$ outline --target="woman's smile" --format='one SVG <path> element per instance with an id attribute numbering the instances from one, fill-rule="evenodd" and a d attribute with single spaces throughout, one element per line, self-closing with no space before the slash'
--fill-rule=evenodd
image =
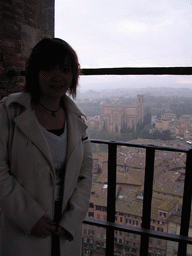
<path id="1" fill-rule="evenodd" d="M 65 71 L 59 67 L 58 66 L 53 69 L 54 70 L 49 71 L 45 71 L 43 70 L 39 72 L 39 85 L 41 90 L 41 94 L 45 96 L 51 97 L 51 98 L 56 96 L 57 97 L 62 97 L 67 91 L 70 87 L 72 82 L 72 78 L 73 78 L 72 72 L 69 71 L 69 69 L 65 69 L 68 71 Z"/>

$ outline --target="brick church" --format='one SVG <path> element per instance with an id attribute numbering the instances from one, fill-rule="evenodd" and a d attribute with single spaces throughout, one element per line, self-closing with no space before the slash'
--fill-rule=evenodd
<path id="1" fill-rule="evenodd" d="M 144 110 L 143 103 L 143 95 L 138 95 L 137 98 L 137 105 L 135 106 L 124 104 L 125 105 L 109 104 L 105 104 L 103 107 L 101 116 L 97 116 L 89 118 L 88 119 L 88 124 L 91 129 L 94 129 L 102 131 L 103 130 L 113 133 L 119 133 L 123 131 L 130 129 L 136 130 L 136 126 L 137 124 L 142 122 L 143 120 L 143 108 Z"/>

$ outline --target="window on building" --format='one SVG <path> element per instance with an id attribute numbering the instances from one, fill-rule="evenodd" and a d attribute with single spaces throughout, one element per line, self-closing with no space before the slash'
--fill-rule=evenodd
<path id="1" fill-rule="evenodd" d="M 107 211 L 107 207 L 103 206 L 102 207 L 102 211 L 108 212 Z"/>
<path id="2" fill-rule="evenodd" d="M 94 208 L 94 204 L 92 203 L 90 203 L 89 206 L 90 208 Z"/>
<path id="3" fill-rule="evenodd" d="M 162 217 L 166 217 L 166 213 L 164 212 L 160 212 L 160 216 Z"/>
<path id="4" fill-rule="evenodd" d="M 131 224 L 132 223 L 131 219 L 127 218 L 126 221 L 127 224 Z"/>
<path id="5" fill-rule="evenodd" d="M 128 252 L 130 251 L 130 247 L 126 246 L 125 247 L 125 251 Z M 131 256 L 128 254 L 126 254 L 126 256 Z"/>
<path id="6" fill-rule="evenodd" d="M 96 205 L 96 210 L 102 211 L 101 210 L 101 206 Z"/>
<path id="7" fill-rule="evenodd" d="M 88 230 L 88 235 L 94 235 L 94 230 Z"/>
<path id="8" fill-rule="evenodd" d="M 94 217 L 94 212 L 88 212 L 88 217 Z"/>

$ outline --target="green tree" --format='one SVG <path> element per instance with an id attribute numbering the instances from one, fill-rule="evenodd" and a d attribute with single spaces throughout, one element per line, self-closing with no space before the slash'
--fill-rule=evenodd
<path id="1" fill-rule="evenodd" d="M 172 140 L 172 138 L 173 140 L 172 135 L 170 130 L 165 130 L 163 131 L 162 132 L 161 139 L 164 140 Z"/>

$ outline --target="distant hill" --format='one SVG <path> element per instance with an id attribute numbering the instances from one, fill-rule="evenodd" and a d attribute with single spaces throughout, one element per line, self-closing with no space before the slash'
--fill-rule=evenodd
<path id="1" fill-rule="evenodd" d="M 89 90 L 85 92 L 78 91 L 78 97 L 76 98 L 82 99 L 91 98 L 95 99 L 104 98 L 109 97 L 107 98 L 114 97 L 122 97 L 120 96 L 127 97 L 136 97 L 138 94 L 156 96 L 175 97 L 181 97 L 192 98 L 192 89 L 186 87 L 186 88 L 165 87 L 155 87 L 137 88 L 139 87 L 133 88 L 129 88 L 123 87 L 125 88 L 111 89 L 103 90 L 99 91 Z"/>

